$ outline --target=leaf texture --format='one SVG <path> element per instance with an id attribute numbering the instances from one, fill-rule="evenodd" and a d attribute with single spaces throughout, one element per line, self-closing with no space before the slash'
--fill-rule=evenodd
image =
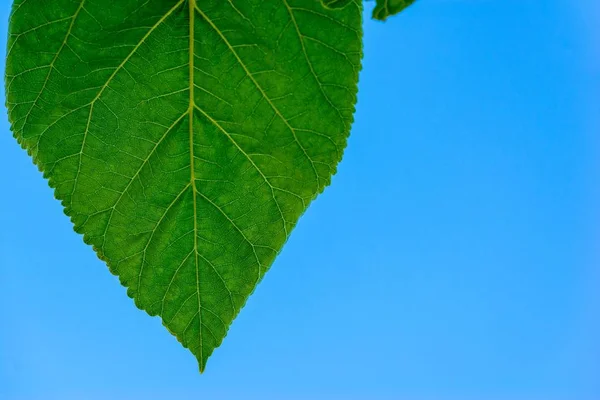
<path id="1" fill-rule="evenodd" d="M 32 157 L 54 190 L 77 230 L 118 277 L 138 307 L 161 318 L 166 328 L 197 357 L 201 372 L 214 349 L 220 345 L 230 325 L 272 263 L 308 204 L 328 185 L 345 148 L 353 116 L 362 51 L 361 1 L 353 0 L 340 9 L 330 9 L 317 0 L 17 0 L 13 2 L 6 69 L 7 106 L 14 136 Z"/>
<path id="2" fill-rule="evenodd" d="M 324 5 L 325 6 L 329 8 L 342 8 L 348 5 L 348 4 L 352 3 L 353 0 L 321 0 Z"/>

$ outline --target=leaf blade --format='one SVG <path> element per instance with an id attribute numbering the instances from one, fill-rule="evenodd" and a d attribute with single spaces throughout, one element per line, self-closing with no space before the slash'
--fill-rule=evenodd
<path id="1" fill-rule="evenodd" d="M 47 10 L 19 0 L 13 3 L 6 81 L 9 114 L 14 135 L 45 174 L 75 225 L 126 288 L 138 307 L 153 315 L 159 315 L 167 329 L 197 356 L 201 372 L 213 350 L 221 344 L 227 329 L 272 262 L 307 206 L 329 183 L 346 142 L 352 118 L 361 55 L 360 3 L 354 2 L 340 11 L 327 10 L 318 0 L 285 0 L 268 2 L 262 9 L 249 2 L 207 1 L 181 0 L 176 2 L 128 0 L 117 4 L 100 0 L 56 0 Z"/>

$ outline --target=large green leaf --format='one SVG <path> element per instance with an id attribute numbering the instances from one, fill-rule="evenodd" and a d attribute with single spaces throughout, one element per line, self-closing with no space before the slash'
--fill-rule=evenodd
<path id="1" fill-rule="evenodd" d="M 361 56 L 361 1 L 354 0 L 335 10 L 313 0 L 18 0 L 13 4 L 6 72 L 7 105 L 14 135 L 43 172 L 76 228 L 122 282 L 138 307 L 161 318 L 165 326 L 197 357 L 202 372 L 211 353 L 222 341 L 232 321 L 272 263 L 308 204 L 328 185 L 341 158 L 352 121 Z"/>

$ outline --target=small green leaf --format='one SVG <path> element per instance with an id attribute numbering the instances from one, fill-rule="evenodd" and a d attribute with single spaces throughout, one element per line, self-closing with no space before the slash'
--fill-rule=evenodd
<path id="1" fill-rule="evenodd" d="M 384 21 L 390 16 L 394 15 L 400 12 L 415 2 L 415 0 L 376 0 L 376 5 L 373 11 L 373 18 Z"/>
<path id="2" fill-rule="evenodd" d="M 329 10 L 318 0 L 15 0 L 12 9 L 6 71 L 7 106 L 14 135 L 45 175 L 75 227 L 120 280 L 138 307 L 161 318 L 167 329 L 197 357 L 201 372 L 214 349 L 221 344 L 231 323 L 274 260 L 307 206 L 330 182 L 345 147 L 353 116 L 362 51 L 361 1 L 353 0 L 343 9 Z"/>

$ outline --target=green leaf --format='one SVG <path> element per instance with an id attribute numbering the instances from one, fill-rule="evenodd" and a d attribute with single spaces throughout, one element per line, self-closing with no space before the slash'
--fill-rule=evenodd
<path id="1" fill-rule="evenodd" d="M 308 204 L 328 185 L 345 148 L 353 116 L 361 54 L 361 2 L 354 0 L 342 9 L 330 10 L 318 0 L 15 0 L 12 11 L 6 71 L 7 106 L 14 135 L 43 172 L 74 225 L 124 285 L 138 307 L 161 318 L 167 329 L 197 357 L 202 372 L 211 353 L 223 341 L 229 326 L 272 263 Z"/>
<path id="2" fill-rule="evenodd" d="M 373 18 L 384 21 L 390 16 L 394 15 L 402 11 L 409 6 L 415 2 L 415 0 L 376 0 L 376 5 L 373 11 Z"/>

